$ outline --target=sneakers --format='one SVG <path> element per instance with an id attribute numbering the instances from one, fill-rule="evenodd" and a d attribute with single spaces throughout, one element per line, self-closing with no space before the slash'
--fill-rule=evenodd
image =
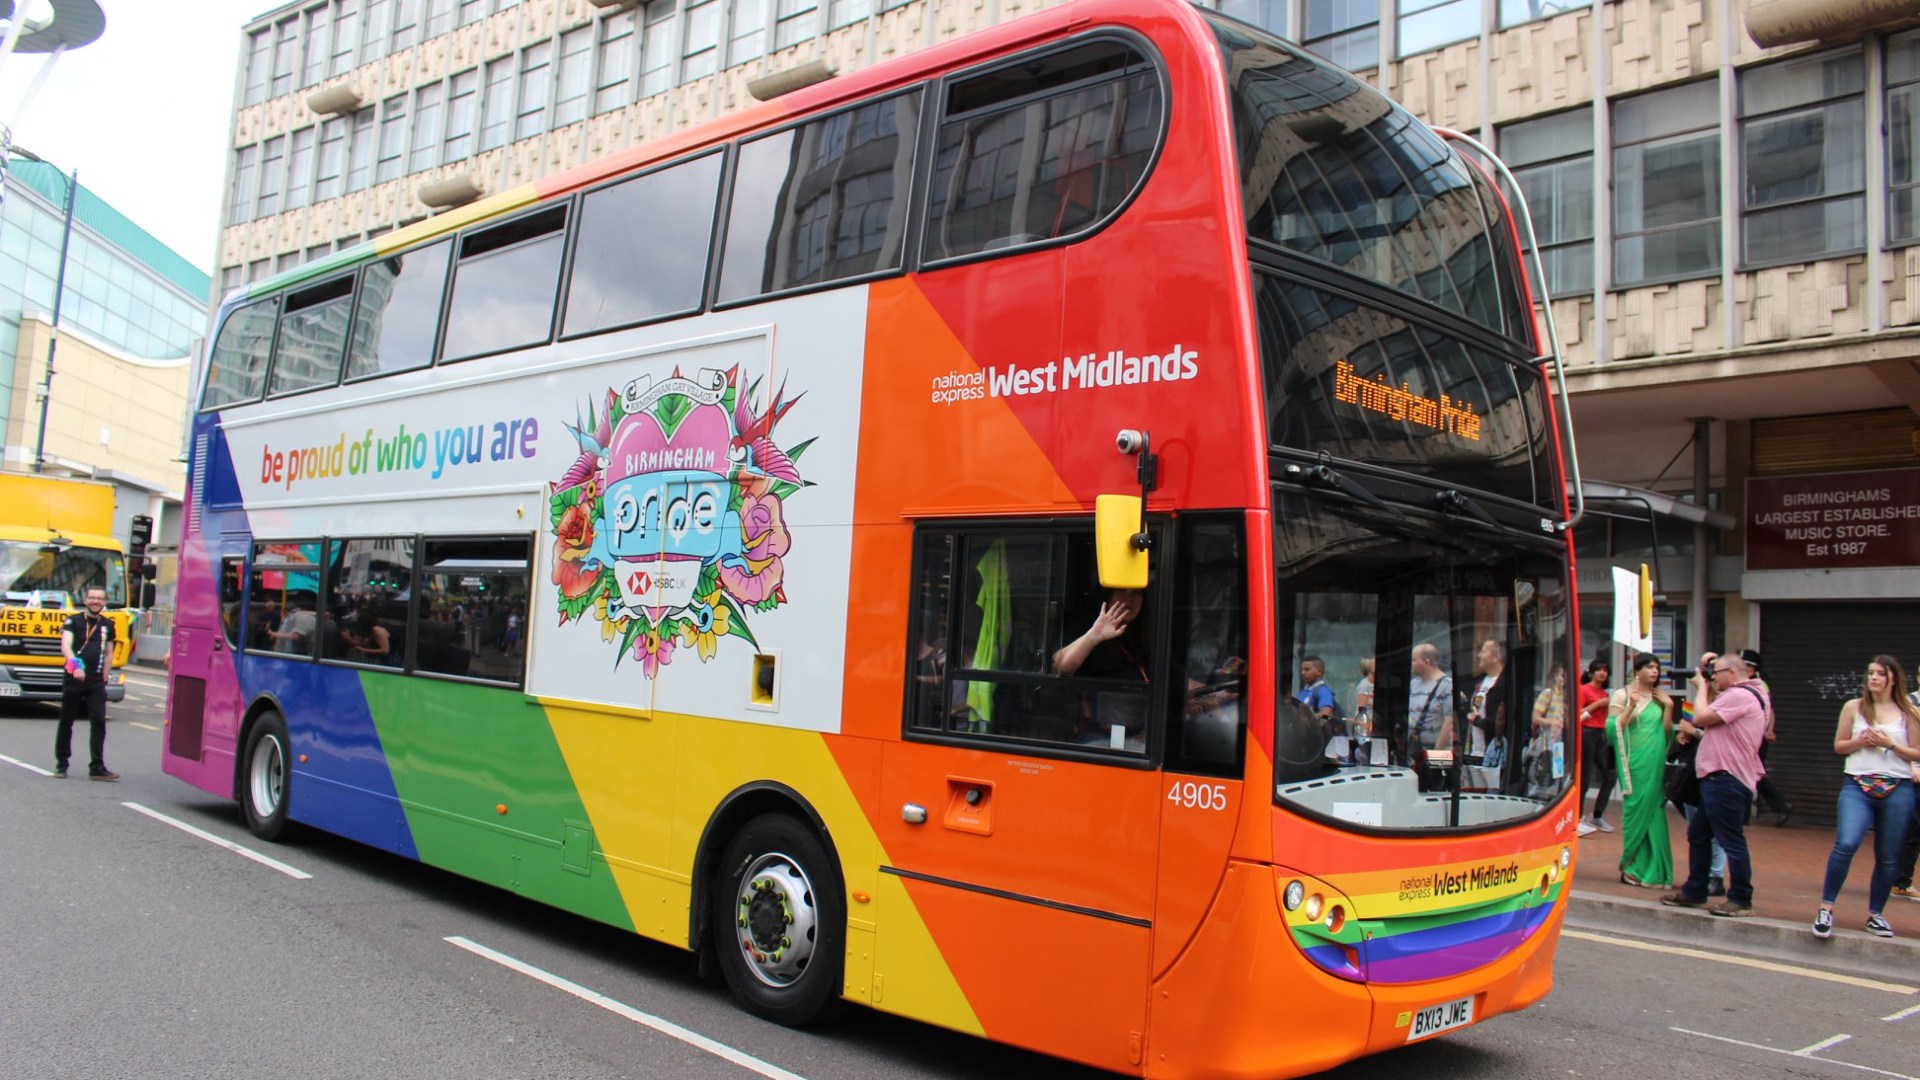
<path id="1" fill-rule="evenodd" d="M 1577 836 L 1582 837 L 1588 836 L 1597 831 L 1598 827 L 1589 818 L 1582 818 L 1579 823 L 1576 830 Z"/>
<path id="2" fill-rule="evenodd" d="M 1749 917 L 1753 915 L 1753 907 L 1749 904 L 1740 904 L 1730 901 L 1724 901 L 1708 908 L 1709 914 L 1720 917 L 1733 918 Z"/>
<path id="3" fill-rule="evenodd" d="M 1614 833 L 1615 829 L 1608 822 L 1604 817 L 1593 818 L 1593 821 L 1598 830 L 1605 833 Z"/>
<path id="4" fill-rule="evenodd" d="M 1870 914 L 1865 924 L 1866 931 L 1875 936 L 1885 938 L 1891 938 L 1895 936 L 1894 928 L 1879 914 Z"/>
<path id="5" fill-rule="evenodd" d="M 1891 890 L 1891 895 L 1902 897 L 1914 900 L 1920 900 L 1920 890 L 1909 886 L 1896 885 Z"/>
<path id="6" fill-rule="evenodd" d="M 1820 909 L 1816 914 L 1812 926 L 1812 932 L 1817 939 L 1829 939 L 1832 934 L 1834 921 L 1832 911 L 1825 909 Z"/>
<path id="7" fill-rule="evenodd" d="M 68 775 L 66 767 L 57 767 L 50 776 L 55 779 L 66 779 Z"/>
<path id="8" fill-rule="evenodd" d="M 1660 903 L 1665 906 L 1684 908 L 1704 908 L 1708 902 L 1706 898 L 1689 898 L 1683 890 L 1661 896 Z"/>
<path id="9" fill-rule="evenodd" d="M 103 770 L 89 773 L 89 780 L 96 781 L 112 782 L 121 780 L 120 774 L 108 770 Z"/>

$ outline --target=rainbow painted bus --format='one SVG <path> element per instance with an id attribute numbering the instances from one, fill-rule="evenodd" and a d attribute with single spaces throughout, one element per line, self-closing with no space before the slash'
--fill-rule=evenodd
<path id="1" fill-rule="evenodd" d="M 249 287 L 221 304 L 195 421 L 164 769 L 225 798 L 267 839 L 299 822 L 699 953 L 752 1012 L 800 1025 L 847 1001 L 1124 1073 L 1159 1077 L 1298 1075 L 1519 1010 L 1546 995 L 1572 871 L 1575 738 L 1561 703 L 1577 637 L 1557 378 L 1495 163 L 1431 130 L 1360 81 L 1256 29 L 1174 0 L 1073 0 L 1037 14 L 790 93 L 673 136 L 463 207 Z"/>

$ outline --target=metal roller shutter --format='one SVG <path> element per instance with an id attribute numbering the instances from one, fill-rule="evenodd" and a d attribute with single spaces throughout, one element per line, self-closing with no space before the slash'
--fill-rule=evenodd
<path id="1" fill-rule="evenodd" d="M 1843 781 L 1843 758 L 1832 751 L 1833 736 L 1843 703 L 1860 693 L 1862 675 L 1869 660 L 1878 653 L 1892 653 L 1911 676 L 1920 657 L 1920 605 L 1905 603 L 1770 603 L 1765 604 L 1761 616 L 1764 674 L 1774 697 L 1777 739 L 1767 758 L 1768 772 L 1796 807 L 1796 817 L 1832 821 L 1838 787 Z"/>

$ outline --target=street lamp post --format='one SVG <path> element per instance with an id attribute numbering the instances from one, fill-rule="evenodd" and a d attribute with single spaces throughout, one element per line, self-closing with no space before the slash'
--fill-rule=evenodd
<path id="1" fill-rule="evenodd" d="M 45 441 L 52 382 L 54 374 L 65 280 L 78 184 L 76 168 L 66 179 L 66 194 L 61 248 L 57 269 L 46 366 L 39 395 L 39 418 L 34 459 L 34 472 L 43 472 Z M 14 148 L 14 153 L 20 153 L 19 148 Z"/>

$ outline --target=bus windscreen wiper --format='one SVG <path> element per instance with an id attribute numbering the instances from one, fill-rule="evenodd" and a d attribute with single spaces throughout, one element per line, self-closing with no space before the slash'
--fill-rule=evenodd
<path id="1" fill-rule="evenodd" d="M 1322 487 L 1337 491 L 1397 519 L 1405 519 L 1405 514 L 1362 485 L 1349 479 L 1325 463 L 1309 466 L 1289 463 L 1285 468 L 1285 474 L 1305 484 Z"/>
<path id="2" fill-rule="evenodd" d="M 1474 499 L 1456 489 L 1448 488 L 1435 493 L 1433 501 L 1437 509 L 1444 514 L 1460 514 L 1471 518 L 1495 530 L 1505 531 L 1502 525 L 1497 521 Z"/>

